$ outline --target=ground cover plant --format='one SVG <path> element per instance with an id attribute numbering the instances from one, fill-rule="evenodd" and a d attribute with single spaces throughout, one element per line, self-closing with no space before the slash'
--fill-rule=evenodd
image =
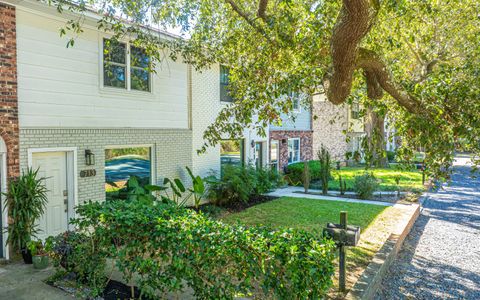
<path id="1" fill-rule="evenodd" d="M 422 175 L 421 171 L 415 169 L 405 170 L 398 169 L 394 166 L 389 168 L 372 168 L 368 169 L 377 179 L 379 181 L 379 185 L 378 189 L 381 191 L 396 191 L 399 189 L 403 191 L 420 191 L 424 190 L 422 182 Z M 343 167 L 339 170 L 332 170 L 332 177 L 328 183 L 329 190 L 340 191 L 339 177 L 340 175 L 345 182 L 347 191 L 354 191 L 354 187 L 355 177 L 363 175 L 365 172 L 365 168 L 361 166 L 357 167 Z M 287 177 L 289 178 L 289 182 L 294 185 L 301 185 L 301 178 L 303 170 L 303 162 L 288 165 L 287 172 Z M 319 181 L 320 177 L 319 172 L 319 165 L 318 161 L 309 161 L 311 173 L 311 181 L 310 188 L 315 189 L 321 189 L 322 187 Z M 397 186 L 396 179 L 399 178 L 399 182 Z"/>

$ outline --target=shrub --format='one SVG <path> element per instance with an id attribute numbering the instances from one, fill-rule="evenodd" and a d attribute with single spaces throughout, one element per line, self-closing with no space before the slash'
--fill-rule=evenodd
<path id="1" fill-rule="evenodd" d="M 320 168 L 320 178 L 322 186 L 322 193 L 327 195 L 328 191 L 328 181 L 330 180 L 331 176 L 331 158 L 330 154 L 326 148 L 322 145 L 321 149 L 318 151 L 317 155 L 319 160 Z"/>
<path id="2" fill-rule="evenodd" d="M 222 168 L 222 177 L 219 179 L 214 176 L 209 177 L 207 180 L 209 187 L 209 197 L 215 205 L 227 206 L 237 202 L 247 203 L 251 196 L 263 194 L 277 187 L 281 180 L 280 175 L 275 171 L 267 169 L 256 169 L 252 167 L 243 167 L 227 165 Z"/>
<path id="3" fill-rule="evenodd" d="M 364 175 L 356 176 L 355 175 L 354 189 L 355 191 L 361 199 L 367 199 L 372 198 L 373 194 L 378 188 L 379 185 L 377 180 L 374 176 L 373 173 L 365 173 Z"/>
<path id="4" fill-rule="evenodd" d="M 8 208 L 8 212 L 12 222 L 7 229 L 8 237 L 6 242 L 11 244 L 15 250 L 25 249 L 28 243 L 38 232 L 37 220 L 44 214 L 45 208 L 48 201 L 47 196 L 47 190 L 45 186 L 45 178 L 38 176 L 39 169 L 35 170 L 30 168 L 19 177 L 10 181 L 8 185 L 8 192 L 4 194 L 6 199 L 4 208 Z"/>
<path id="5" fill-rule="evenodd" d="M 304 192 L 307 193 L 310 186 L 311 176 L 310 172 L 309 165 L 308 163 L 304 163 L 304 168 L 302 176 L 302 180 L 304 188 Z"/>
<path id="6" fill-rule="evenodd" d="M 290 184 L 295 185 L 299 185 L 303 184 L 302 176 L 303 174 L 304 166 L 304 162 L 297 162 L 299 163 L 294 163 L 287 166 L 286 173 L 286 175 Z M 309 161 L 308 161 L 311 179 L 311 181 L 315 181 L 320 179 L 320 166 L 319 161 L 313 160 Z"/>
<path id="7" fill-rule="evenodd" d="M 49 238 L 52 244 L 52 248 L 50 255 L 53 261 L 53 265 L 57 268 L 57 272 L 61 273 L 74 274 L 77 282 L 82 285 L 87 285 L 90 290 L 91 296 L 98 296 L 104 289 L 107 283 L 107 278 L 105 274 L 106 260 L 108 248 L 100 247 L 104 245 L 99 239 L 102 236 L 95 234 L 88 234 L 84 231 L 89 229 L 82 228 L 81 232 L 76 232 L 68 231 L 53 238 Z"/>
<path id="8" fill-rule="evenodd" d="M 387 158 L 388 162 L 394 162 L 395 160 L 395 151 L 386 151 Z"/>
<path id="9" fill-rule="evenodd" d="M 222 175 L 220 179 L 216 178 L 215 176 L 211 176 L 207 181 L 209 185 L 209 197 L 214 204 L 221 206 L 225 206 L 237 202 L 248 202 L 249 197 L 253 194 L 256 183 L 256 177 L 248 168 L 225 165 L 222 170 Z"/>
<path id="10" fill-rule="evenodd" d="M 318 299 L 324 297 L 332 282 L 331 278 L 334 272 L 335 245 L 329 240 L 319 241 L 310 234 L 295 230 L 276 230 L 260 227 L 246 227 L 238 225 L 229 225 L 210 219 L 199 213 L 167 204 L 158 203 L 151 205 L 136 201 L 110 201 L 105 203 L 89 202 L 79 207 L 77 211 L 78 218 L 73 223 L 83 232 L 90 232 L 88 238 L 98 242 L 94 255 L 98 255 L 114 259 L 126 282 L 132 282 L 132 277 L 135 273 L 135 283 L 144 295 L 157 298 L 160 293 L 182 291 L 187 285 L 193 290 L 196 297 L 202 299 L 232 299 L 239 294 L 250 295 L 262 299 L 266 298 L 285 299 Z M 84 261 L 80 259 L 75 265 Z"/>

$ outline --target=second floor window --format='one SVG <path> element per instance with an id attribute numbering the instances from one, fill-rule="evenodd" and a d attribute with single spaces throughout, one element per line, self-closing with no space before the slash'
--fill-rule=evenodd
<path id="1" fill-rule="evenodd" d="M 352 119 L 359 119 L 360 117 L 360 107 L 358 102 L 353 102 L 351 106 L 351 113 Z"/>
<path id="2" fill-rule="evenodd" d="M 148 69 L 150 65 L 150 59 L 144 49 L 128 45 L 128 44 L 106 39 L 103 40 L 103 85 L 107 87 L 112 87 L 130 90 L 149 91 L 151 90 L 150 73 Z"/>
<path id="3" fill-rule="evenodd" d="M 229 70 L 228 68 L 224 66 L 220 66 L 220 101 L 225 102 L 233 102 L 233 99 L 230 95 L 228 90 L 229 80 Z"/>

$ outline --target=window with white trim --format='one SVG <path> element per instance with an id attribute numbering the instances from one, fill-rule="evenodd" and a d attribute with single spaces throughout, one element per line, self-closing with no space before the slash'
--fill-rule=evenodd
<path id="1" fill-rule="evenodd" d="M 300 110 L 300 94 L 297 92 L 289 92 L 288 95 L 292 102 L 292 107 L 294 111 L 299 112 Z"/>
<path id="2" fill-rule="evenodd" d="M 360 119 L 360 106 L 358 102 L 356 101 L 354 101 L 351 106 L 351 113 L 352 119 Z"/>
<path id="3" fill-rule="evenodd" d="M 103 39 L 103 86 L 131 90 L 145 91 L 150 92 L 151 90 L 151 75 L 149 70 L 150 64 L 150 59 L 144 49 L 136 47 L 127 43 L 124 43 L 108 39 Z"/>
<path id="4" fill-rule="evenodd" d="M 225 102 L 233 102 L 233 99 L 229 91 L 229 71 L 228 67 L 221 65 L 220 68 L 220 101 Z"/>
<path id="5" fill-rule="evenodd" d="M 288 163 L 300 162 L 300 138 L 291 138 L 293 139 L 288 139 Z"/>

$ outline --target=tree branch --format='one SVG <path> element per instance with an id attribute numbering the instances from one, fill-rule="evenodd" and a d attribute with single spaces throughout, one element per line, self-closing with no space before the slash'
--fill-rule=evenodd
<path id="1" fill-rule="evenodd" d="M 366 80 L 370 81 L 369 94 L 376 97 L 380 95 L 378 90 L 378 86 L 389 94 L 402 106 L 408 111 L 412 113 L 422 113 L 423 108 L 420 102 L 416 99 L 412 97 L 400 87 L 395 84 L 385 64 L 382 60 L 375 52 L 358 47 L 361 41 L 369 31 L 376 18 L 378 11 L 378 4 L 369 0 L 343 0 L 343 5 L 336 22 L 331 39 L 331 52 L 333 67 L 333 73 L 326 75 L 324 86 L 326 90 L 327 99 L 334 104 L 340 104 L 344 102 L 350 94 L 353 80 L 353 74 L 356 69 L 363 69 L 368 75 Z"/>
<path id="2" fill-rule="evenodd" d="M 331 54 L 333 61 L 333 73 L 328 75 L 324 85 L 326 89 L 328 100 L 335 104 L 343 103 L 350 94 L 358 49 L 358 45 L 370 29 L 372 22 L 376 15 L 376 10 L 372 9 L 370 0 L 344 0 L 334 28 L 331 40 Z"/>
<path id="3" fill-rule="evenodd" d="M 359 55 L 356 64 L 357 67 L 375 74 L 376 79 L 381 88 L 389 94 L 402 106 L 408 111 L 412 113 L 418 114 L 422 112 L 422 105 L 418 100 L 412 97 L 393 81 L 388 71 L 386 66 L 376 53 L 368 49 L 360 48 Z"/>
<path id="4" fill-rule="evenodd" d="M 266 19 L 266 10 L 267 8 L 268 0 L 260 0 L 259 2 L 257 14 L 258 17 L 265 21 Z"/>
<path id="5" fill-rule="evenodd" d="M 364 73 L 366 80 L 367 90 L 367 94 L 370 99 L 375 100 L 381 99 L 383 96 L 383 92 L 382 88 L 379 83 L 377 78 L 376 73 L 373 72 L 365 69 Z"/>
<path id="6" fill-rule="evenodd" d="M 225 0 L 225 2 L 229 4 L 234 12 L 235 12 L 242 18 L 256 31 L 260 34 L 269 42 L 276 45 L 276 41 L 271 38 L 267 33 L 264 28 L 263 28 L 258 24 L 256 23 L 255 19 L 252 18 L 244 11 L 232 0 Z"/>

